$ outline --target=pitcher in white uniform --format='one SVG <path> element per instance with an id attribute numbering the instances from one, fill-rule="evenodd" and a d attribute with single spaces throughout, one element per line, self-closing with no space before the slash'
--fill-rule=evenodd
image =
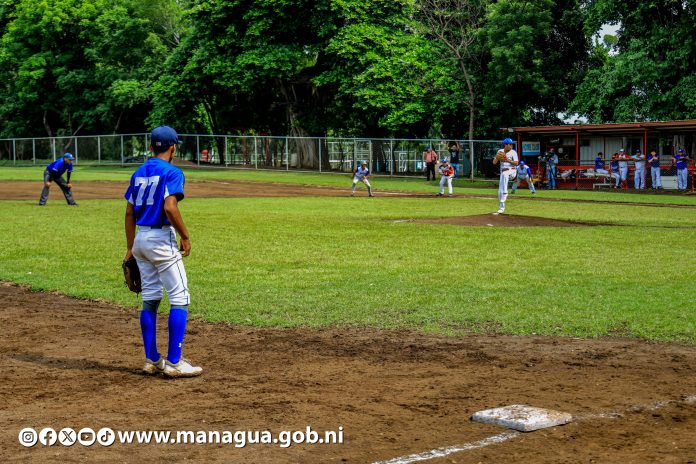
<path id="1" fill-rule="evenodd" d="M 515 180 L 517 171 L 516 168 L 519 165 L 517 152 L 512 148 L 514 143 L 512 139 L 507 138 L 503 140 L 504 149 L 498 151 L 498 153 L 493 161 L 493 165 L 500 163 L 500 179 L 498 196 L 499 202 L 499 210 L 494 214 L 496 215 L 503 214 L 505 210 L 505 204 L 508 194 L 508 183 L 513 180 Z"/>

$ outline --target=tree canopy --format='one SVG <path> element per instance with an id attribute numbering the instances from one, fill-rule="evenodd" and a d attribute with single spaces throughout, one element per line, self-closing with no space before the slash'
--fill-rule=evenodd
<path id="1" fill-rule="evenodd" d="M 74 134 L 139 132 L 165 122 L 184 132 L 328 135 L 476 138 L 498 137 L 501 126 L 559 123 L 565 113 L 576 112 L 594 122 L 696 118 L 696 36 L 690 31 L 695 8 L 688 2 L 665 0 L 642 2 L 633 0 L 237 0 L 0 0 L 0 135 L 9 137 Z M 597 32 L 608 23 L 619 27 L 616 36 L 600 40 Z"/>

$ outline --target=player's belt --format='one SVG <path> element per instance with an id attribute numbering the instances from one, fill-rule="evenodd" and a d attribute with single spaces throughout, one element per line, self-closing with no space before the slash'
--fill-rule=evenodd
<path id="1" fill-rule="evenodd" d="M 158 226 L 138 226 L 139 230 L 145 231 L 150 230 L 168 229 L 171 227 L 168 225 L 162 225 Z"/>
<path id="2" fill-rule="evenodd" d="M 514 171 L 517 169 L 513 168 L 506 168 L 508 169 L 504 169 L 502 172 Z"/>

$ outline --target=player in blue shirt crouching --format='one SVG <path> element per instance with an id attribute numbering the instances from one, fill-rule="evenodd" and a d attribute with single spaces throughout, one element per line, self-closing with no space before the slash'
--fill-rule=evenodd
<path id="1" fill-rule="evenodd" d="M 69 206 L 75 206 L 77 205 L 72 196 L 70 180 L 73 169 L 72 161 L 75 159 L 71 153 L 65 153 L 62 157 L 49 164 L 44 172 L 44 186 L 39 203 L 40 207 L 46 204 L 49 194 L 49 190 L 52 182 L 56 182 L 61 189 Z M 67 171 L 67 182 L 62 176 Z"/>

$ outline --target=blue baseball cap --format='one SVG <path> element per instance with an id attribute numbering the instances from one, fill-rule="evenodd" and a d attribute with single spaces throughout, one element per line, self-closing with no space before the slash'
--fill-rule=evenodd
<path id="1" fill-rule="evenodd" d="M 679 149 L 678 152 L 679 153 L 684 153 L 684 150 L 683 149 Z"/>
<path id="2" fill-rule="evenodd" d="M 164 125 L 154 128 L 151 134 L 151 143 L 153 147 L 158 148 L 168 148 L 176 144 L 181 143 L 176 132 L 173 128 Z"/>
<path id="3" fill-rule="evenodd" d="M 525 164 L 525 162 L 524 161 L 520 161 L 519 165 L 520 164 L 522 166 L 526 165 Z"/>
<path id="4" fill-rule="evenodd" d="M 510 144 L 510 145 L 514 144 L 514 142 L 511 138 L 507 138 L 503 140 L 502 143 L 504 145 Z"/>
<path id="5" fill-rule="evenodd" d="M 636 152 L 637 153 L 641 153 L 641 149 L 636 149 L 635 153 Z"/>
<path id="6" fill-rule="evenodd" d="M 75 159 L 73 155 L 71 153 L 67 153 L 67 152 L 61 157 L 65 158 L 69 158 L 67 159 L 73 160 Z"/>

